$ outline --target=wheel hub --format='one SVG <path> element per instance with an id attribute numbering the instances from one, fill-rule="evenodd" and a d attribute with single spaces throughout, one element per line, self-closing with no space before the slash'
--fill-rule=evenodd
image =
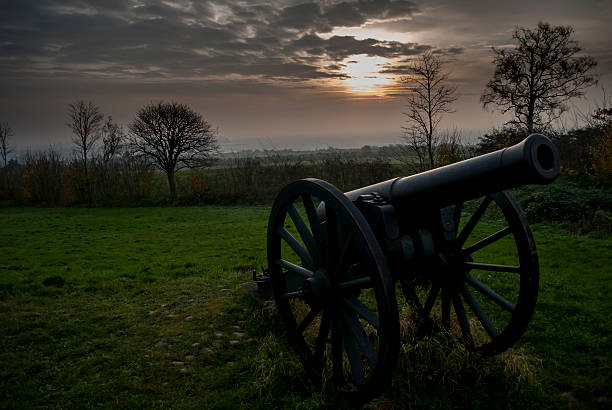
<path id="1" fill-rule="evenodd" d="M 315 271 L 313 276 L 307 279 L 306 283 L 309 289 L 309 294 L 312 295 L 314 301 L 319 302 L 320 304 L 324 304 L 322 302 L 329 299 L 328 296 L 332 289 L 332 285 L 328 277 L 327 271 L 324 269 L 320 269 Z"/>
<path id="2" fill-rule="evenodd" d="M 458 291 L 461 287 L 465 279 L 465 274 L 470 270 L 463 264 L 471 260 L 471 256 L 465 256 L 457 252 L 451 252 L 451 253 L 439 255 L 443 267 L 440 272 L 439 277 L 440 283 L 443 283 L 445 288 L 452 291 Z"/>

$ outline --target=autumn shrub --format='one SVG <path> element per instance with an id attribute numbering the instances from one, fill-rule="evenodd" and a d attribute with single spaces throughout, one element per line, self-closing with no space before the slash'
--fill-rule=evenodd
<path id="1" fill-rule="evenodd" d="M 64 169 L 64 163 L 59 153 L 52 148 L 44 152 L 35 153 L 29 152 L 24 156 L 24 170 L 20 179 L 22 198 L 26 203 L 36 203 L 53 206 L 59 204 L 61 192 L 61 182 Z"/>
<path id="2" fill-rule="evenodd" d="M 204 177 L 203 173 L 200 172 L 191 174 L 187 178 L 187 182 L 191 189 L 193 193 L 197 198 L 201 198 L 207 189 L 207 187 L 204 181 Z"/>
<path id="3" fill-rule="evenodd" d="M 23 191 L 21 188 L 21 178 L 23 171 L 23 165 L 15 160 L 13 159 L 8 162 L 7 166 L 0 168 L 0 200 L 13 202 L 22 199 Z"/>
<path id="4" fill-rule="evenodd" d="M 72 159 L 71 161 L 64 163 L 64 168 L 61 181 L 60 204 L 66 206 L 89 202 L 89 190 L 88 179 L 85 174 L 82 162 L 76 159 Z"/>
<path id="5" fill-rule="evenodd" d="M 594 176 L 603 184 L 607 186 L 612 186 L 612 129 L 609 129 L 602 137 L 598 144 L 592 147 L 591 148 L 591 154 L 593 159 L 592 168 Z"/>

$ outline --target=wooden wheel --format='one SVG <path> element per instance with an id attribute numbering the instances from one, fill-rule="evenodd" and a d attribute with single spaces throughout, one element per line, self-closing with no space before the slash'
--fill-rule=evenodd
<path id="1" fill-rule="evenodd" d="M 468 218 L 460 221 L 461 205 L 455 207 L 456 238 L 451 243 L 447 259 L 441 268 L 433 272 L 422 271 L 412 280 L 402 281 L 402 289 L 407 300 L 422 318 L 427 319 L 435 315 L 440 315 L 443 326 L 456 334 L 468 347 L 488 355 L 500 353 L 513 345 L 525 331 L 535 309 L 539 283 L 539 268 L 534 239 L 523 214 L 513 197 L 508 192 L 500 192 L 485 197 Z"/>
<path id="2" fill-rule="evenodd" d="M 268 224 L 268 260 L 271 282 L 276 303 L 293 346 L 299 355 L 308 375 L 316 382 L 333 383 L 351 403 L 361 403 L 379 395 L 390 384 L 397 360 L 399 347 L 399 322 L 394 288 L 384 255 L 370 228 L 359 211 L 337 188 L 321 180 L 306 179 L 297 181 L 285 187 L 275 200 Z M 316 210 L 322 202 L 324 207 L 324 216 Z"/>

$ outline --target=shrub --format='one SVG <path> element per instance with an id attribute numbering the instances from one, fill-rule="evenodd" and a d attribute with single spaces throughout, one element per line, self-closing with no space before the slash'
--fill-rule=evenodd
<path id="1" fill-rule="evenodd" d="M 61 188 L 61 181 L 64 168 L 64 164 L 59 153 L 52 148 L 45 152 L 33 153 L 27 152 L 24 159 L 24 170 L 20 180 L 23 198 L 26 202 L 35 203 L 39 203 L 53 206 L 59 203 Z"/>
<path id="2" fill-rule="evenodd" d="M 593 158 L 593 162 L 592 167 L 594 176 L 602 183 L 608 186 L 612 185 L 612 129 L 610 129 L 602 136 L 601 140 L 598 144 L 591 148 L 591 154 Z"/>
<path id="3" fill-rule="evenodd" d="M 547 221 L 564 222 L 569 230 L 581 233 L 596 233 L 606 234 L 612 232 L 612 191 L 608 188 L 599 186 L 592 178 L 577 175 L 572 178 L 566 176 L 551 185 L 536 188 L 530 187 L 517 190 L 517 195 L 520 200 L 522 208 L 530 222 L 543 222 Z"/>

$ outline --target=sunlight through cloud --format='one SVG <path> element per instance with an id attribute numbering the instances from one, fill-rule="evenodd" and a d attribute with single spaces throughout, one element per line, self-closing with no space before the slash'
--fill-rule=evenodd
<path id="1" fill-rule="evenodd" d="M 389 75 L 380 73 L 383 68 L 384 64 L 388 63 L 389 59 L 382 57 L 374 57 L 363 54 L 349 56 L 342 61 L 343 71 L 349 78 L 343 80 L 347 88 L 354 94 L 383 94 L 383 87 L 391 84 L 393 80 Z"/>

